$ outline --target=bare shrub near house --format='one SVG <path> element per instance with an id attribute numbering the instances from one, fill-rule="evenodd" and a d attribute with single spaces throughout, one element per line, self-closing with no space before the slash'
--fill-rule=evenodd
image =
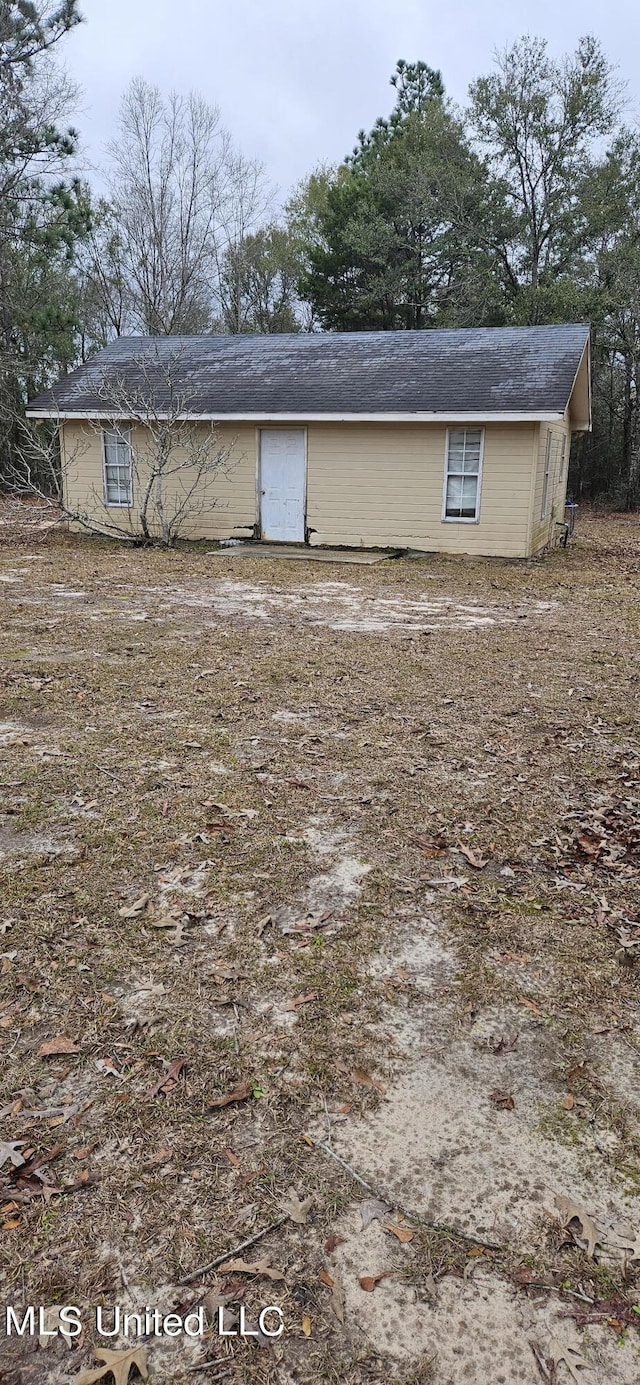
<path id="1" fill-rule="evenodd" d="M 192 531 L 199 516 L 217 505 L 216 482 L 230 468 L 230 446 L 221 446 L 214 422 L 199 419 L 187 390 L 180 384 L 180 345 L 167 356 L 154 344 L 129 360 L 126 371 L 103 373 L 96 388 L 101 404 L 99 418 L 86 420 L 82 437 L 69 448 L 59 419 L 40 427 L 20 418 L 19 439 L 9 481 L 15 491 L 47 499 L 61 510 L 64 517 L 83 530 L 136 543 L 172 547 L 176 540 Z M 90 449 L 91 434 L 100 433 L 103 450 L 103 483 L 101 492 L 94 484 L 88 488 L 83 504 L 71 505 L 69 481 Z"/>

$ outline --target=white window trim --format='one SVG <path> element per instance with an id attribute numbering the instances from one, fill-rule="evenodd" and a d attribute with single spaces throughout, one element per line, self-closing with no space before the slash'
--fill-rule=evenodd
<path id="1" fill-rule="evenodd" d="M 565 480 L 566 443 L 566 435 L 563 434 L 562 441 L 561 451 L 558 470 L 558 485 L 562 485 Z"/>
<path id="2" fill-rule="evenodd" d="M 115 427 L 113 425 L 109 428 L 102 428 L 101 433 L 102 450 L 103 494 L 105 508 L 125 508 L 130 509 L 133 503 L 133 489 L 131 443 L 131 429 Z M 114 432 L 126 440 L 129 451 L 129 477 L 128 498 L 124 501 L 110 501 L 108 497 L 107 479 L 106 434 Z"/>
<path id="3" fill-rule="evenodd" d="M 548 518 L 549 508 L 549 497 L 551 473 L 551 456 L 553 440 L 553 433 L 551 429 L 547 429 L 542 495 L 541 516 L 541 520 Z"/>
<path id="4" fill-rule="evenodd" d="M 441 522 L 452 524 L 478 524 L 480 519 L 485 433 L 485 428 L 482 426 L 481 430 L 479 463 L 477 476 L 478 482 L 477 488 L 476 513 L 474 517 L 458 517 L 446 515 L 447 493 L 447 487 L 449 475 L 449 449 L 450 435 L 453 429 L 447 427 L 445 443 L 444 476 L 442 499 Z M 477 431 L 474 427 L 463 431 Z M 459 432 L 459 426 L 454 430 Z"/>

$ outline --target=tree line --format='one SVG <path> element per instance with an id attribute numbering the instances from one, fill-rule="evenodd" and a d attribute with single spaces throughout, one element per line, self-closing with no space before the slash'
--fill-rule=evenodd
<path id="1" fill-rule="evenodd" d="M 571 478 L 577 496 L 606 496 L 623 509 L 640 507 L 640 133 L 624 121 L 624 93 L 597 39 L 585 36 L 572 53 L 554 60 L 543 39 L 524 37 L 496 57 L 493 70 L 472 82 L 464 110 L 448 98 L 441 74 L 422 62 L 397 62 L 389 115 L 380 117 L 339 165 L 314 168 L 278 208 L 264 168 L 237 148 L 216 107 L 197 94 L 166 94 L 139 78 L 125 92 L 98 191 L 76 173 L 80 137 L 70 121 L 79 96 L 58 62 L 65 37 L 81 19 L 76 0 L 0 0 L 0 478 L 10 476 L 17 418 L 27 399 L 118 335 L 418 329 L 589 321 L 593 332 L 594 429 L 576 445 Z"/>

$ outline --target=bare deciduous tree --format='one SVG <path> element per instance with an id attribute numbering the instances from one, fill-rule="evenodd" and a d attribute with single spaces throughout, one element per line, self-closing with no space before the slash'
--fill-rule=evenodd
<path id="1" fill-rule="evenodd" d="M 231 447 L 221 445 L 214 423 L 199 419 L 187 392 L 181 387 L 180 348 L 168 354 L 148 345 L 132 362 L 127 374 L 105 373 L 98 386 L 101 419 L 86 420 L 81 437 L 69 447 L 59 420 L 36 426 L 22 418 L 11 484 L 14 491 L 50 500 L 68 520 L 86 531 L 125 540 L 131 543 L 172 547 L 178 537 L 192 530 L 195 520 L 219 502 L 217 483 L 231 465 Z M 90 452 L 92 435 L 98 433 L 106 449 L 105 474 L 98 486 L 91 484 L 83 498 L 73 499 L 80 490 L 77 477 L 79 467 Z"/>
<path id="2" fill-rule="evenodd" d="M 168 97 L 139 78 L 135 80 L 122 101 L 118 138 L 110 146 L 109 200 L 102 208 L 94 233 L 88 276 L 91 292 L 112 335 L 139 332 L 149 335 L 195 334 L 209 330 L 217 303 L 220 265 L 226 247 L 241 240 L 262 213 L 268 199 L 261 166 L 237 153 L 216 109 L 192 92 L 187 98 L 174 93 Z"/>

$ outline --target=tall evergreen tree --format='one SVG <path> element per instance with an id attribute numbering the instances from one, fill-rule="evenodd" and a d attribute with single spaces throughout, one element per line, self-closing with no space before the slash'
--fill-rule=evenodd
<path id="1" fill-rule="evenodd" d="M 55 65 L 54 51 L 64 36 L 81 20 L 75 0 L 0 0 L 0 477 L 13 436 L 15 415 L 29 394 L 68 367 L 75 357 L 77 324 L 76 289 L 70 270 L 78 239 L 87 233 L 89 214 L 88 192 L 76 179 L 66 184 L 62 176 L 77 146 L 77 133 L 65 124 L 76 91 Z"/>
<path id="2" fill-rule="evenodd" d="M 397 101 L 389 119 L 379 119 L 369 133 L 361 132 L 354 152 L 335 172 L 314 220 L 319 237 L 308 253 L 308 268 L 301 278 L 300 293 L 310 302 L 322 326 L 339 330 L 421 328 L 452 320 L 466 300 L 475 299 L 474 310 L 490 321 L 497 305 L 489 264 L 483 253 L 481 228 L 486 191 L 484 164 L 470 149 L 462 124 L 445 96 L 441 75 L 423 63 L 399 63 L 392 79 Z"/>

